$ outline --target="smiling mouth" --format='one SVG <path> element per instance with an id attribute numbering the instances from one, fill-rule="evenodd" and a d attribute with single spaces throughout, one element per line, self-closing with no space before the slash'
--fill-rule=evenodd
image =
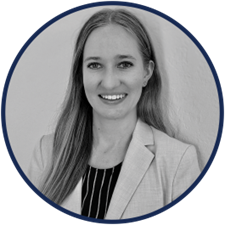
<path id="1" fill-rule="evenodd" d="M 105 100 L 111 101 L 115 101 L 123 99 L 128 95 L 126 94 L 121 94 L 117 95 L 99 95 L 100 97 L 101 98 Z"/>

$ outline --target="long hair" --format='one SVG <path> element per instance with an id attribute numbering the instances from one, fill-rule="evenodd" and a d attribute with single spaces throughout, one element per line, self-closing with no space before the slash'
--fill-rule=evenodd
<path id="1" fill-rule="evenodd" d="M 139 45 L 139 49 L 146 67 L 151 59 L 155 65 L 153 74 L 148 83 L 143 89 L 140 99 L 137 106 L 137 114 L 139 118 L 148 124 L 153 126 L 158 129 L 166 132 L 163 122 L 159 105 L 159 98 L 161 90 L 161 81 L 154 53 L 147 31 L 136 17 L 128 11 L 120 9 L 115 10 L 105 9 L 94 14 L 83 26 L 78 36 L 75 47 L 74 56 L 69 84 L 61 113 L 54 134 L 53 149 L 51 165 L 46 177 L 44 178 L 42 187 L 40 188 L 43 194 L 55 203 L 60 205 L 65 199 L 74 189 L 83 175 L 87 166 L 91 153 L 93 141 L 92 125 L 93 127 L 92 109 L 86 97 L 83 84 L 83 76 L 82 72 L 83 56 L 84 47 L 87 39 L 93 30 L 111 24 L 116 24 L 121 26 L 133 35 L 135 35 Z"/>

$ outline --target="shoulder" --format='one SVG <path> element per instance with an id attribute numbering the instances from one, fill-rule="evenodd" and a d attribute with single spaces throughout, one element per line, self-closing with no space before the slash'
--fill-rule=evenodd
<path id="1" fill-rule="evenodd" d="M 154 127 L 147 124 L 139 119 L 135 128 L 134 135 L 133 133 L 133 138 L 143 145 L 145 145 L 155 156 L 160 157 L 168 157 L 166 158 L 173 157 L 181 157 L 182 155 L 191 145 L 178 140 L 155 128 Z"/>
<path id="2" fill-rule="evenodd" d="M 45 168 L 51 159 L 53 150 L 53 148 L 54 134 L 49 134 L 47 135 L 43 135 L 37 142 L 33 152 L 33 159 L 35 159 L 38 163 L 41 168 Z"/>
<path id="3" fill-rule="evenodd" d="M 42 179 L 45 175 L 49 168 L 51 164 L 52 155 L 53 147 L 54 134 L 49 134 L 51 135 L 45 135 L 40 138 L 35 147 L 33 151 L 32 157 L 30 163 L 27 175 L 30 180 L 37 188 L 40 187 L 41 181 Z"/>
<path id="4" fill-rule="evenodd" d="M 53 146 L 54 138 L 54 133 L 46 135 L 44 135 L 41 137 L 40 142 L 42 148 L 46 150 L 49 149 L 47 150 L 51 150 Z"/>
<path id="5" fill-rule="evenodd" d="M 176 139 L 171 137 L 164 133 L 152 127 L 151 128 L 153 133 L 154 139 L 154 143 L 153 147 L 154 151 L 155 166 L 157 167 L 158 171 L 161 175 L 162 181 L 167 186 L 171 187 L 171 199 L 175 199 L 187 190 L 190 186 L 197 178 L 201 172 L 199 166 L 197 152 L 195 146 L 180 141 Z"/>
<path id="6" fill-rule="evenodd" d="M 149 150 L 154 154 L 154 159 L 156 164 L 161 170 L 165 170 L 169 173 L 175 174 L 175 172 L 184 166 L 190 165 L 195 162 L 197 166 L 198 162 L 197 152 L 195 146 L 183 142 L 172 137 L 171 137 L 165 133 L 154 128 L 154 127 L 150 126 L 153 138 L 153 145 L 148 146 Z"/>
<path id="7" fill-rule="evenodd" d="M 54 135 L 55 134 L 50 134 L 42 136 L 39 142 L 39 147 L 38 151 L 40 151 L 40 154 L 42 158 L 43 165 L 45 168 L 47 163 L 48 165 L 48 163 L 51 159 L 53 149 Z"/>
<path id="8" fill-rule="evenodd" d="M 153 133 L 154 140 L 154 144 L 157 150 L 156 154 L 164 154 L 168 156 L 172 154 L 178 155 L 182 155 L 188 148 L 193 147 L 192 145 L 185 143 L 175 138 L 171 137 L 165 133 L 152 127 L 151 128 L 151 129 Z"/>

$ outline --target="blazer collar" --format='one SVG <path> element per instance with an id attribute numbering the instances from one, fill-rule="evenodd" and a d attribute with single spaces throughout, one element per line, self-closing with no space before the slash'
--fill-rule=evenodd
<path id="1" fill-rule="evenodd" d="M 148 125 L 144 123 L 139 119 L 134 130 L 133 136 L 127 151 L 116 186 L 113 193 L 106 217 L 105 219 L 119 219 L 122 217 L 123 213 L 127 206 L 132 196 L 136 190 L 143 177 L 145 173 L 148 169 L 151 163 L 154 158 L 154 154 L 146 147 L 154 144 L 152 129 Z"/>
<path id="2" fill-rule="evenodd" d="M 105 219 L 120 219 L 130 200 L 142 179 L 146 171 L 149 167 L 151 163 L 154 158 L 154 154 L 146 146 L 154 145 L 154 141 L 153 134 L 151 127 L 144 123 L 139 119 L 134 130 L 132 139 L 129 146 L 119 175 L 108 210 L 107 214 Z M 70 196 L 63 202 L 62 207 L 77 214 L 81 214 L 81 204 L 82 178 Z"/>
<path id="3" fill-rule="evenodd" d="M 147 146 L 150 145 L 154 145 L 154 139 L 153 132 L 151 127 L 145 123 L 140 120 L 142 119 L 138 119 L 135 129 L 133 133 L 133 135 L 132 139 L 136 139 L 138 141 L 143 145 Z"/>

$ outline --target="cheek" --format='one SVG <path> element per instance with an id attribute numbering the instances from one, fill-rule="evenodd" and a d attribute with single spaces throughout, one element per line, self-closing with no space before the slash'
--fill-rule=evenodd
<path id="1" fill-rule="evenodd" d="M 142 90 L 142 88 L 144 80 L 145 73 L 143 72 L 145 72 L 143 68 L 140 67 L 142 66 L 138 66 L 136 69 L 136 70 L 133 71 L 130 77 L 131 78 L 130 81 L 130 86 L 134 88 L 132 89 L 136 89 L 138 92 L 138 90 Z"/>
<path id="2" fill-rule="evenodd" d="M 85 78 L 83 78 L 83 82 L 85 94 L 88 101 L 92 108 L 93 108 L 93 104 L 94 100 L 93 96 L 95 96 L 94 93 L 95 89 L 94 91 L 94 87 L 92 83 L 89 79 Z"/>
<path id="3" fill-rule="evenodd" d="M 84 88 L 87 95 L 88 93 L 94 91 L 96 88 L 96 81 L 92 78 L 94 77 L 89 76 L 88 74 L 84 74 L 83 76 L 83 80 Z"/>
<path id="4" fill-rule="evenodd" d="M 144 80 L 139 77 L 138 77 L 134 79 L 133 80 L 130 84 L 131 89 L 133 89 L 135 91 L 140 92 L 142 89 L 143 81 Z"/>

